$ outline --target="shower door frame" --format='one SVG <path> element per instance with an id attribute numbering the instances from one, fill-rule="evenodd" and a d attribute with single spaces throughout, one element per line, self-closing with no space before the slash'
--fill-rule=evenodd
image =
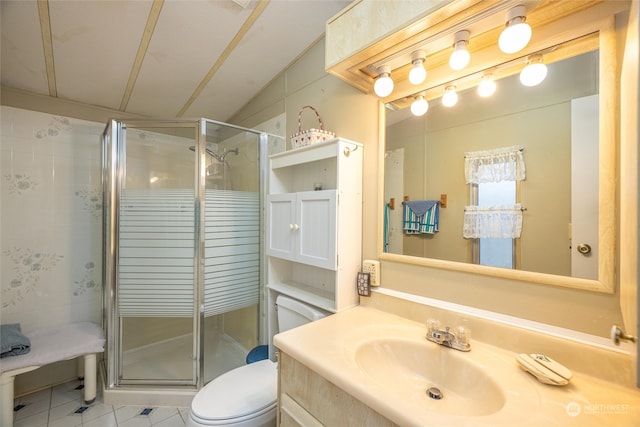
<path id="1" fill-rule="evenodd" d="M 209 119 L 113 119 L 108 122 L 103 133 L 102 155 L 103 181 L 103 204 L 105 211 L 103 222 L 103 287 L 103 320 L 107 333 L 105 371 L 105 388 L 112 389 L 130 386 L 157 386 L 184 389 L 198 390 L 204 386 L 204 321 L 205 317 L 203 307 L 204 296 L 205 240 L 205 210 L 202 203 L 205 199 L 206 181 L 206 164 L 207 124 L 230 128 L 256 135 L 257 139 L 260 216 L 260 254 L 259 285 L 260 289 L 258 322 L 257 329 L 260 343 L 265 341 L 267 328 L 264 320 L 264 286 L 266 278 L 266 258 L 264 252 L 264 199 L 267 186 L 267 146 L 269 134 L 262 132 Z M 118 306 L 119 217 L 121 192 L 125 180 L 126 162 L 126 131 L 128 127 L 133 129 L 138 128 L 194 128 L 194 139 L 197 149 L 196 163 L 194 170 L 195 189 L 194 210 L 194 289 L 193 312 L 193 349 L 192 376 L 190 380 L 123 380 L 122 375 L 122 322 L 117 310 Z M 108 144 L 103 141 L 107 138 L 111 138 Z"/>

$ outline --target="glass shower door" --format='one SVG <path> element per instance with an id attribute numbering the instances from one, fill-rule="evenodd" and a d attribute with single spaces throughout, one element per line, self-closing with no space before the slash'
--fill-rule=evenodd
<path id="1" fill-rule="evenodd" d="M 114 120 L 106 126 L 103 141 L 105 276 L 105 324 L 107 328 L 107 387 L 110 391 L 122 388 L 149 390 L 154 386 L 163 390 L 198 389 L 214 378 L 244 363 L 249 351 L 265 340 L 266 325 L 261 322 L 261 285 L 265 280 L 262 245 L 263 221 L 262 198 L 265 190 L 266 160 L 267 134 L 206 119 L 192 120 Z"/>
<path id="2" fill-rule="evenodd" d="M 197 214 L 196 209 L 196 154 L 188 148 L 197 146 L 198 131 L 197 122 L 164 125 L 150 123 L 135 127 L 129 124 L 123 131 L 124 142 L 121 147 L 122 171 L 119 202 L 117 292 L 117 326 L 120 332 L 119 349 L 118 384 L 135 384 L 196 385 L 194 318 L 196 271 Z"/>
<path id="3" fill-rule="evenodd" d="M 204 230 L 205 234 L 203 257 L 203 384 L 227 371 L 244 364 L 247 353 L 258 344 L 258 337 L 261 267 L 260 233 L 261 227 L 259 150 L 259 134 L 205 119 L 204 124 L 207 137 L 205 164 Z"/>

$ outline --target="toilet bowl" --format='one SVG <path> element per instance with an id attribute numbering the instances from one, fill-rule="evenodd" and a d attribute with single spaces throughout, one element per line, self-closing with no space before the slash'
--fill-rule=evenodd
<path id="1" fill-rule="evenodd" d="M 232 426 L 239 427 L 268 426 L 274 425 L 276 416 L 277 378 L 277 365 L 270 360 L 266 359 L 230 371 L 218 377 L 205 386 L 193 399 L 189 416 L 188 426 Z"/>
<path id="2" fill-rule="evenodd" d="M 269 359 L 265 359 L 236 368 L 214 379 L 199 391 L 193 399 L 187 423 L 189 427 L 222 426 L 235 427 L 270 427 L 276 425 L 277 397 L 277 364 Z M 276 300 L 279 333 L 326 316 L 322 312 L 298 301 L 284 296 L 278 296 Z"/>

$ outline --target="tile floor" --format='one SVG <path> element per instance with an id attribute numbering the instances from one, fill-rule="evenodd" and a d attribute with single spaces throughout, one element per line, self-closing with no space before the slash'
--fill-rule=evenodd
<path id="1" fill-rule="evenodd" d="M 98 386 L 98 395 L 95 403 L 86 406 L 83 401 L 83 391 L 76 388 L 81 385 L 81 381 L 72 381 L 61 385 L 17 398 L 14 403 L 14 427 L 141 427 L 185 427 L 189 408 L 154 407 L 150 408 L 139 406 L 120 406 L 104 405 L 100 388 Z"/>

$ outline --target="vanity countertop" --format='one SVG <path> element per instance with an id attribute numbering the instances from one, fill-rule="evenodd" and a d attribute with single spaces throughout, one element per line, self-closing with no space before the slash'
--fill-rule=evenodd
<path id="1" fill-rule="evenodd" d="M 419 323 L 369 307 L 358 306 L 275 336 L 274 343 L 278 348 L 393 422 L 403 426 L 460 426 L 464 425 L 537 426 L 636 426 L 640 417 L 640 390 L 626 388 L 576 372 L 567 386 L 553 386 L 540 383 L 533 376 L 519 368 L 516 359 L 517 354 L 472 339 L 472 350 L 464 353 L 425 341 L 426 326 Z M 382 342 L 380 347 L 384 350 L 386 339 L 407 342 L 414 342 L 422 348 L 428 348 L 432 355 L 440 352 L 455 352 L 431 363 L 445 363 L 453 358 L 469 364 L 480 372 L 486 373 L 502 392 L 504 402 L 499 404 L 497 410 L 463 414 L 455 409 L 441 410 L 445 397 L 441 401 L 406 398 L 406 378 L 381 381 L 379 376 L 371 374 L 371 366 L 364 367 L 357 353 L 374 342 Z M 461 406 L 472 407 L 478 404 L 471 399 L 457 396 Z M 429 385 L 426 379 L 417 375 L 411 375 L 410 381 L 425 381 L 425 390 Z M 384 360 L 379 369 L 391 367 L 395 362 Z M 413 349 L 411 358 L 419 360 L 420 355 Z M 466 372 L 460 378 L 473 374 L 471 369 L 470 374 Z M 424 363 L 429 363 L 429 358 L 425 356 Z M 443 372 L 448 375 L 445 365 Z"/>

